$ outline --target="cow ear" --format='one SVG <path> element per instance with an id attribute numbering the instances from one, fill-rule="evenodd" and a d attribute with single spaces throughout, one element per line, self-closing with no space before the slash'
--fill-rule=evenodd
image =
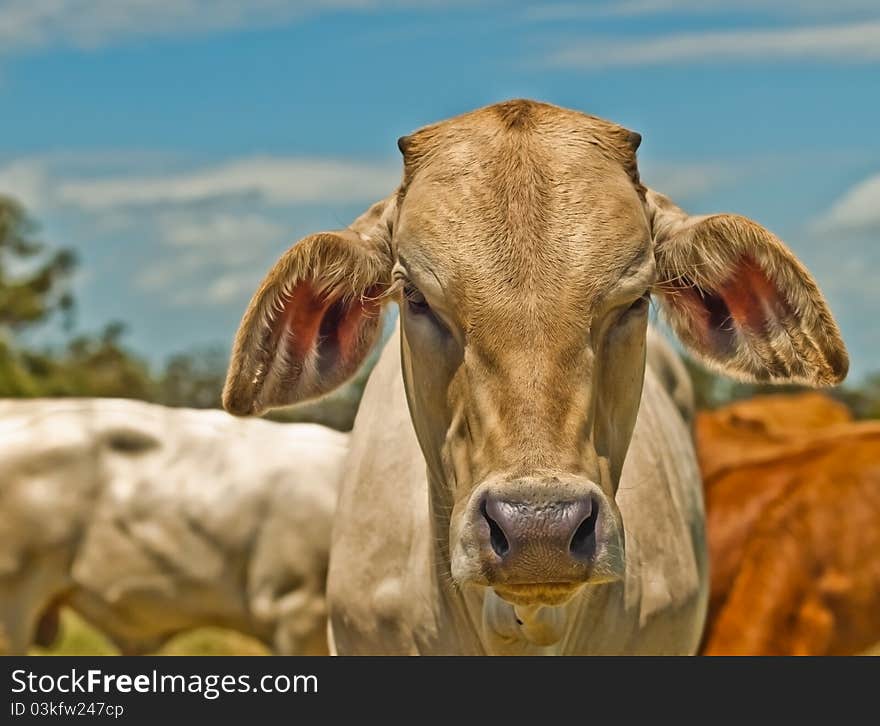
<path id="1" fill-rule="evenodd" d="M 389 289 L 392 263 L 388 241 L 389 227 L 373 207 L 359 221 L 368 220 L 370 224 L 356 224 L 346 230 L 314 234 L 303 239 L 285 253 L 266 277 L 250 303 L 237 332 L 223 395 L 223 408 L 236 415 L 259 414 L 268 409 L 292 404 L 328 393 L 353 375 L 361 365 L 380 333 L 382 307 Z"/>
<path id="2" fill-rule="evenodd" d="M 836 384 L 844 378 L 848 369 L 848 356 L 836 324 L 814 279 L 784 244 L 768 230 L 744 217 L 726 214 L 690 217 L 665 197 L 649 190 L 647 199 L 655 244 L 658 280 L 654 291 L 667 320 L 683 344 L 708 365 L 742 381 L 796 382 L 816 386 Z"/>

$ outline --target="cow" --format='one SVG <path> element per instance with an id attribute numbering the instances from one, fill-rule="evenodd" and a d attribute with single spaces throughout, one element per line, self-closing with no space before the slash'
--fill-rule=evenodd
<path id="1" fill-rule="evenodd" d="M 0 652 L 23 653 L 34 641 L 46 645 L 55 636 L 58 608 L 67 605 L 102 632 L 125 654 L 153 652 L 175 634 L 201 626 L 227 627 L 254 637 L 279 653 L 326 653 L 326 610 L 324 597 L 331 524 L 349 436 L 317 425 L 235 419 L 222 411 L 175 409 L 135 401 L 104 399 L 38 399 L 0 402 Z"/>
<path id="2" fill-rule="evenodd" d="M 397 142 L 404 158 L 402 184 L 345 229 L 308 235 L 285 253 L 255 292 L 236 334 L 223 399 L 226 410 L 244 416 L 323 394 L 353 374 L 378 336 L 381 311 L 391 299 L 399 305 L 400 320 L 368 381 L 356 417 L 334 526 L 327 586 L 331 648 L 339 653 L 490 654 L 694 653 L 700 641 L 709 591 L 701 483 L 689 428 L 651 366 L 644 368 L 649 301 L 655 299 L 682 344 L 712 367 L 743 379 L 830 385 L 843 379 L 849 362 L 835 322 L 814 280 L 779 239 L 753 221 L 730 214 L 693 217 L 641 183 L 635 155 L 641 136 L 609 121 L 544 103 L 514 99 L 422 128 Z"/>
<path id="3" fill-rule="evenodd" d="M 707 654 L 800 655 L 855 654 L 880 641 L 880 422 L 853 422 L 845 406 L 818 394 L 786 396 L 764 396 L 700 414 L 697 424 L 698 451 L 705 479 L 709 552 L 712 565 L 709 617 L 702 651 Z"/>
<path id="4" fill-rule="evenodd" d="M 757 396 L 732 403 L 715 410 L 702 411 L 696 418 L 695 432 L 697 455 L 704 482 L 704 489 L 710 490 L 714 482 L 726 470 L 743 465 L 750 461 L 771 460 L 791 445 L 800 442 L 820 431 L 852 422 L 853 416 L 847 406 L 822 393 L 809 391 L 795 394 L 787 393 Z"/>

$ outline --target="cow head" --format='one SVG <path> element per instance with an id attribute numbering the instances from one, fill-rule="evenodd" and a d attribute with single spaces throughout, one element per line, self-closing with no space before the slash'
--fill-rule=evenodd
<path id="1" fill-rule="evenodd" d="M 649 300 L 655 298 L 686 348 L 709 365 L 743 380 L 796 381 L 825 386 L 843 379 L 848 361 L 838 330 L 812 277 L 773 234 L 746 218 L 730 215 L 692 217 L 640 183 L 636 163 L 638 135 L 594 117 L 534 102 L 512 100 L 428 127 L 400 140 L 405 166 L 401 187 L 345 230 L 308 236 L 284 255 L 253 298 L 237 336 L 223 403 L 234 414 L 249 414 L 326 393 L 354 372 L 377 337 L 381 305 L 392 298 L 400 305 L 403 374 L 413 425 L 427 463 L 435 517 L 449 528 L 437 533 L 457 583 L 491 586 L 502 598 L 522 606 L 563 603 L 582 585 L 620 578 L 623 568 L 623 528 L 614 496 L 640 404 Z"/>

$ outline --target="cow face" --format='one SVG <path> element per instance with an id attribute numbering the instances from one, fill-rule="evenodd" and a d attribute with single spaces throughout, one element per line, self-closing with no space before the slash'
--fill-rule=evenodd
<path id="1" fill-rule="evenodd" d="M 223 403 L 234 413 L 250 413 L 326 392 L 354 371 L 378 333 L 378 310 L 385 299 L 396 298 L 401 308 L 402 367 L 413 424 L 428 466 L 435 518 L 446 531 L 437 533 L 455 581 L 462 585 L 491 586 L 503 598 L 520 606 L 563 603 L 583 585 L 620 578 L 624 564 L 623 528 L 614 497 L 638 410 L 644 371 L 648 299 L 653 293 L 684 343 L 708 363 L 742 378 L 831 384 L 845 375 L 846 355 L 830 313 L 810 276 L 772 234 L 744 218 L 722 215 L 694 219 L 640 184 L 634 155 L 639 136 L 600 119 L 534 102 L 513 100 L 423 129 L 401 140 L 405 174 L 399 191 L 367 212 L 346 231 L 311 236 L 291 249 L 272 271 L 251 304 L 238 335 Z"/>

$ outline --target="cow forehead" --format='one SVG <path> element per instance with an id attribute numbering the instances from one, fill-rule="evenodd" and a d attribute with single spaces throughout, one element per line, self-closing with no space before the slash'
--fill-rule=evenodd
<path id="1" fill-rule="evenodd" d="M 531 311 L 538 318 L 565 315 L 567 311 L 583 320 L 651 250 L 651 238 L 632 149 L 623 138 L 624 130 L 591 117 L 537 104 L 536 118 L 527 123 L 521 118 L 532 106 L 513 108 L 520 113 L 514 126 L 510 122 L 511 111 L 487 113 L 487 109 L 418 132 L 403 143 L 406 170 L 394 240 L 401 256 L 439 281 L 450 305 L 469 322 L 482 317 L 497 324 L 508 307 L 523 324 L 522 311 Z"/>

